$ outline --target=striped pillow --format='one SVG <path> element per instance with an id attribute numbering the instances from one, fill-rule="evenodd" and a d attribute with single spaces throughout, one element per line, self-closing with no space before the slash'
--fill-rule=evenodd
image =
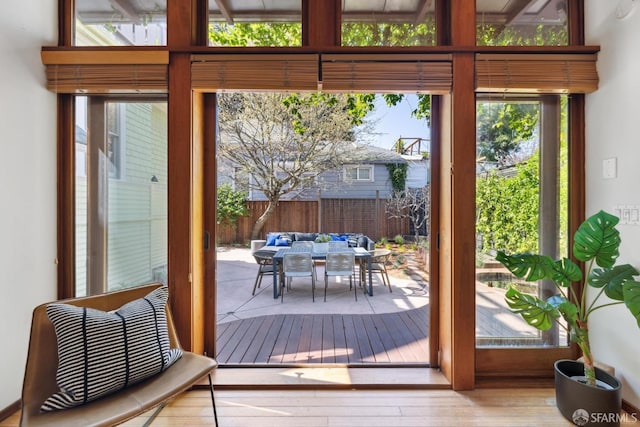
<path id="1" fill-rule="evenodd" d="M 170 347 L 165 309 L 168 297 L 168 288 L 164 286 L 153 291 L 143 298 L 129 302 L 113 313 L 93 309 L 57 303 L 47 305 L 47 313 L 54 326 L 58 344 L 58 356 L 59 362 L 56 378 L 60 391 L 55 393 L 45 401 L 41 407 L 41 411 L 51 411 L 78 406 L 119 390 L 163 371 L 182 356 L 182 350 Z"/>

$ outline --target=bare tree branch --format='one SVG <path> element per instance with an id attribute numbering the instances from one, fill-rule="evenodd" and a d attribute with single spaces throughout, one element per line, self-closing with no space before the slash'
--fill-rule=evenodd
<path id="1" fill-rule="evenodd" d="M 252 238 L 256 239 L 266 220 L 273 212 L 277 203 L 283 195 L 301 191 L 321 174 L 348 162 L 353 150 L 354 128 L 347 107 L 347 96 L 333 95 L 329 102 L 311 94 L 297 96 L 295 105 L 287 105 L 288 93 L 236 93 L 219 95 L 219 121 L 220 137 L 218 154 L 249 177 L 249 189 L 263 193 L 269 201 L 269 206 L 253 227 Z"/>

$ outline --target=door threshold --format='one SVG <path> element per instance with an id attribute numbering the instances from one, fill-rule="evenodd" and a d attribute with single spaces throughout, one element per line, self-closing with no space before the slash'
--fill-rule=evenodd
<path id="1" fill-rule="evenodd" d="M 241 390 L 246 389 L 382 389 L 451 389 L 450 383 L 440 370 L 427 367 L 405 367 L 401 366 L 387 367 L 368 366 L 364 367 L 329 366 L 308 366 L 256 367 L 252 366 L 242 367 L 233 367 L 219 366 L 212 374 L 215 389 Z"/>

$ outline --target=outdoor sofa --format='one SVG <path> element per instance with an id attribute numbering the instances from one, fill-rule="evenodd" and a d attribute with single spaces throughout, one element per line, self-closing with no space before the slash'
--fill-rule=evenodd
<path id="1" fill-rule="evenodd" d="M 297 241 L 315 241 L 319 235 L 329 235 L 333 241 L 346 241 L 349 247 L 362 247 L 368 250 L 375 250 L 375 242 L 367 236 L 359 233 L 329 233 L 307 232 L 270 232 L 266 234 L 266 239 L 251 241 L 251 248 L 252 252 L 266 247 L 275 249 L 276 248 L 291 246 L 292 242 Z"/>

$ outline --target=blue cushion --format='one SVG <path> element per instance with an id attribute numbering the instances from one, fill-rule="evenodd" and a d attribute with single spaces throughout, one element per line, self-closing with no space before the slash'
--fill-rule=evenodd
<path id="1" fill-rule="evenodd" d="M 275 246 L 289 246 L 291 242 L 292 241 L 288 238 L 279 238 L 275 240 Z"/>
<path id="2" fill-rule="evenodd" d="M 267 233 L 266 240 L 266 246 L 273 246 L 276 244 L 276 240 L 279 238 L 280 234 L 278 233 Z"/>

